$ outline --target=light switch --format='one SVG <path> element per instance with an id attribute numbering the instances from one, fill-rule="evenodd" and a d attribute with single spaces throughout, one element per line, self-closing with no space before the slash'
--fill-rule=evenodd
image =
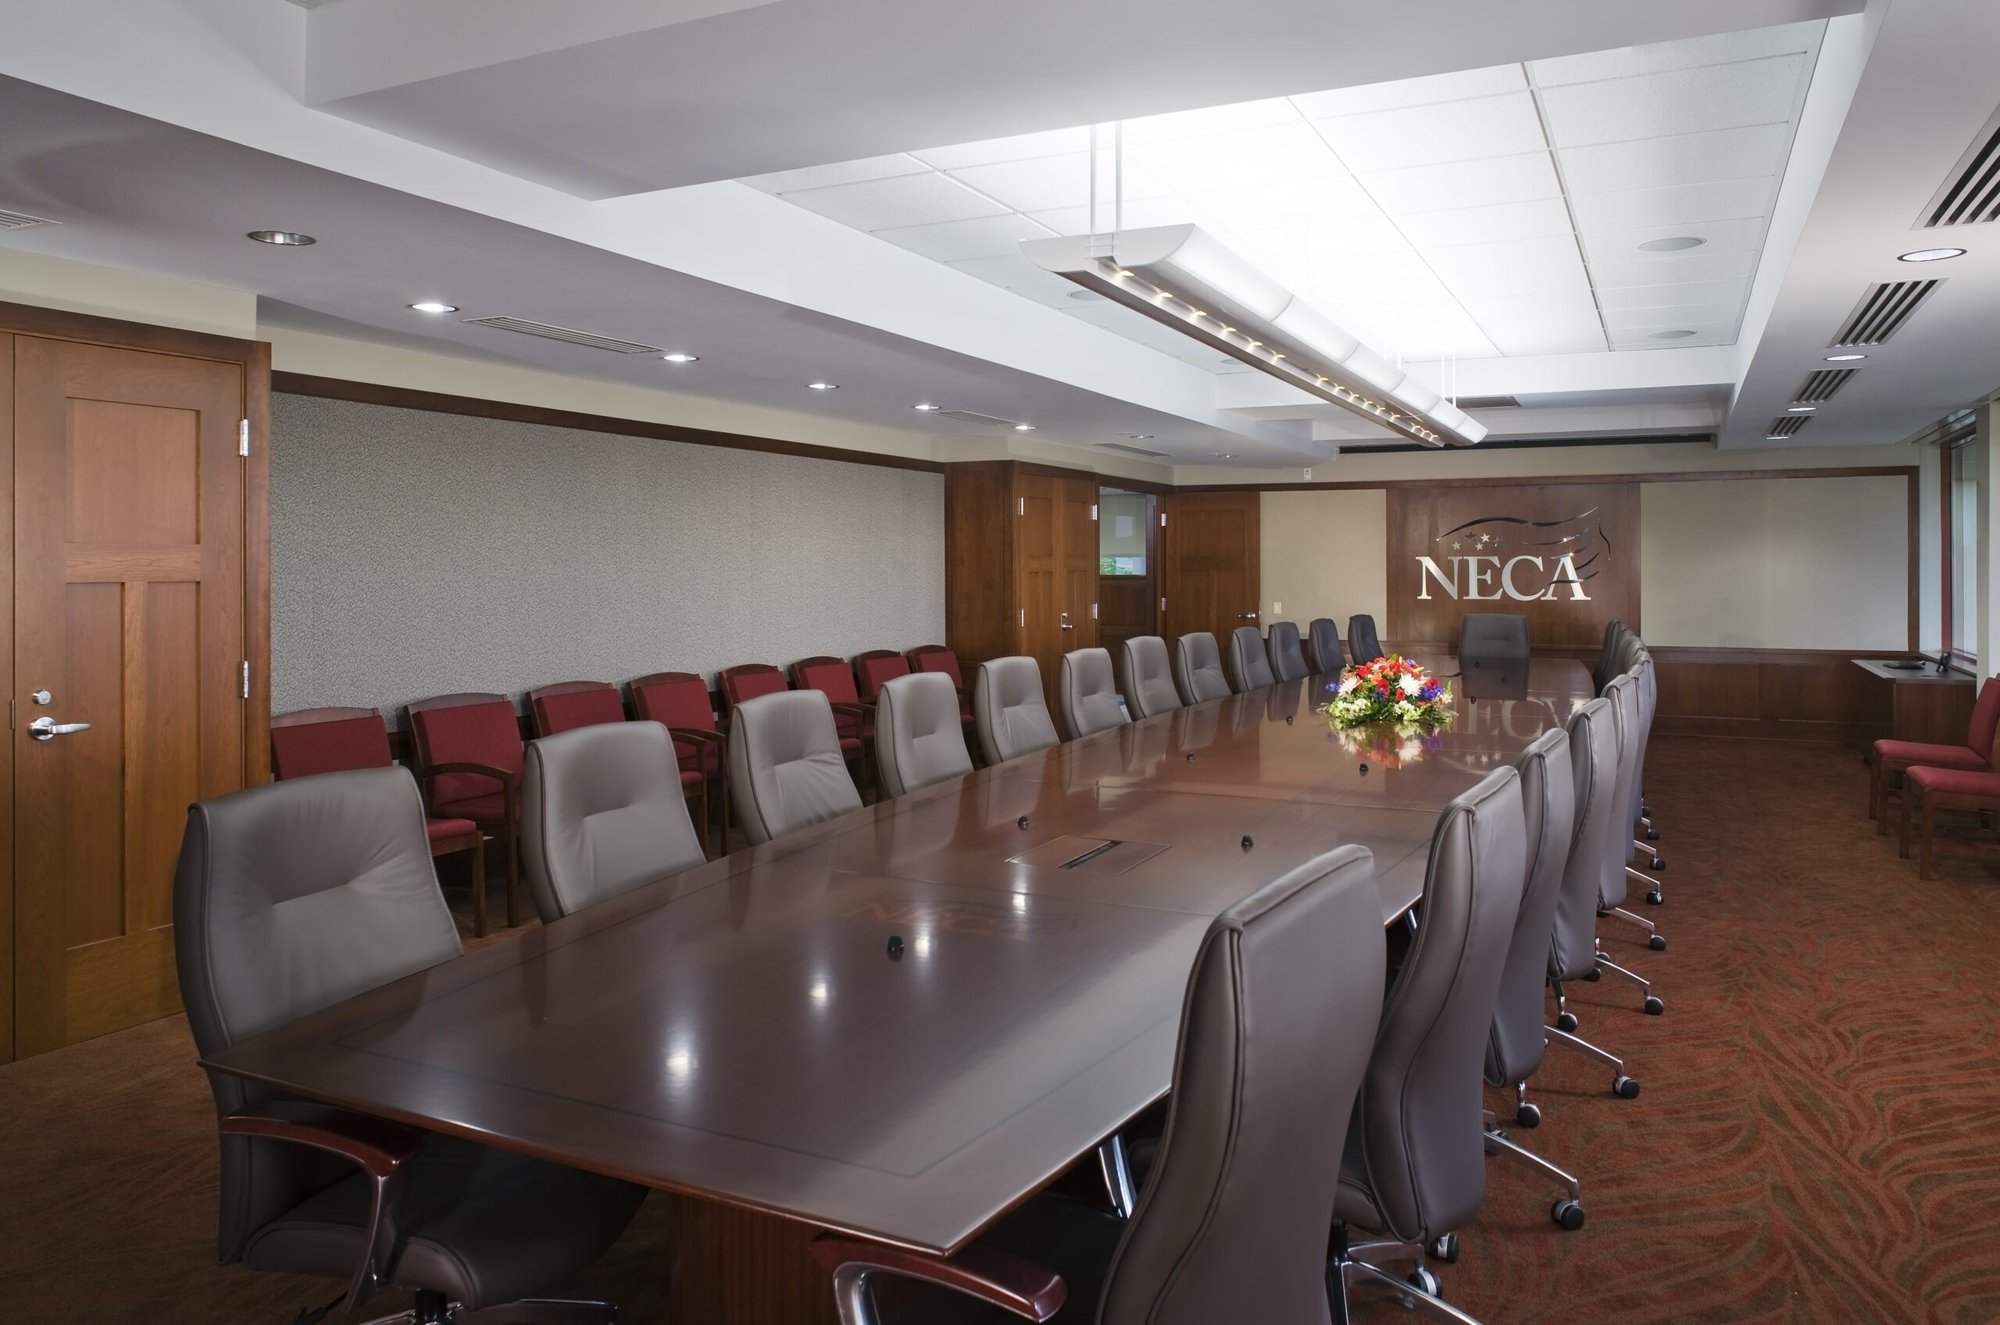
<path id="1" fill-rule="evenodd" d="M 1282 602 L 1274 600 L 1272 606 L 1273 615 L 1281 615 L 1283 610 L 1282 606 Z"/>

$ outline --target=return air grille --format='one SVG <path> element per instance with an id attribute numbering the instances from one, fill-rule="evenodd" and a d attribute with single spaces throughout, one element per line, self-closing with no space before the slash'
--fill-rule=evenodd
<path id="1" fill-rule="evenodd" d="M 1016 421 L 971 411 L 947 409 L 933 412 L 935 417 L 947 418 L 983 426 L 1013 428 L 1017 426 Z"/>
<path id="2" fill-rule="evenodd" d="M 1773 438 L 1794 436 L 1810 421 L 1809 417 L 1801 415 L 1785 415 L 1774 419 L 1767 432 L 1767 437 Z"/>
<path id="3" fill-rule="evenodd" d="M 61 223 L 47 219 L 17 212 L 0 209 L 0 230 L 11 231 L 46 225 L 56 225 Z"/>
<path id="4" fill-rule="evenodd" d="M 1831 348 L 1862 347 L 1882 344 L 1894 336 L 1943 281 L 1929 280 L 1882 283 L 1871 286 L 1830 344 Z"/>
<path id="5" fill-rule="evenodd" d="M 1102 442 L 1093 444 L 1099 448 L 1136 456 L 1157 459 L 1169 458 L 1167 454 L 1124 443 L 1114 442 Z"/>
<path id="6" fill-rule="evenodd" d="M 1996 112 L 1958 163 L 1957 168 L 1928 206 L 1918 228 L 1935 228 L 2000 221 L 2000 112 Z"/>
<path id="7" fill-rule="evenodd" d="M 1794 398 L 1794 404 L 1821 403 L 1831 400 L 1857 371 L 1852 369 L 1829 369 L 1809 373 Z"/>
<path id="8" fill-rule="evenodd" d="M 492 316 L 465 320 L 467 324 L 524 334 L 621 354 L 658 354 L 664 352 L 658 347 L 599 335 L 571 328 L 556 326 L 510 316 Z"/>

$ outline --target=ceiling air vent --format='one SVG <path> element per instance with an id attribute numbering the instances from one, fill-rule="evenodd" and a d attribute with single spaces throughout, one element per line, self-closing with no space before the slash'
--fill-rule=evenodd
<path id="1" fill-rule="evenodd" d="M 1489 396 L 1485 397 L 1466 396 L 1458 398 L 1453 402 L 1457 408 L 1463 411 L 1509 408 L 1520 408 L 1520 402 L 1514 396 Z"/>
<path id="2" fill-rule="evenodd" d="M 1778 438 L 1791 437 L 1797 433 L 1811 421 L 1808 416 L 1787 414 L 1774 419 L 1767 431 L 1767 438 Z"/>
<path id="3" fill-rule="evenodd" d="M 1832 399 L 1857 371 L 1852 369 L 1828 369 L 1809 373 L 1794 398 L 1794 404 L 1823 403 Z"/>
<path id="4" fill-rule="evenodd" d="M 658 347 L 599 335 L 571 328 L 561 327 L 505 315 L 467 319 L 467 324 L 514 332 L 622 354 L 658 354 L 664 352 Z"/>
<path id="5" fill-rule="evenodd" d="M 933 411 L 933 417 L 953 419 L 962 422 L 985 426 L 1013 428 L 1018 426 L 1016 421 L 976 412 L 951 409 Z"/>
<path id="6" fill-rule="evenodd" d="M 1154 459 L 1162 459 L 1169 458 L 1167 454 L 1124 443 L 1114 442 L 1101 442 L 1093 444 L 1099 448 L 1130 455 Z"/>
<path id="7" fill-rule="evenodd" d="M 1935 228 L 2000 221 L 2000 112 L 1996 112 L 1958 162 L 1953 173 L 1927 206 L 1917 228 Z"/>
<path id="8" fill-rule="evenodd" d="M 20 230 L 45 225 L 56 225 L 61 223 L 49 219 L 12 211 L 0 209 L 0 231 Z"/>
<path id="9" fill-rule="evenodd" d="M 1831 348 L 1863 347 L 1883 344 L 1899 331 L 1914 313 L 1942 282 L 1942 279 L 1877 283 L 1870 287 L 1830 344 Z"/>

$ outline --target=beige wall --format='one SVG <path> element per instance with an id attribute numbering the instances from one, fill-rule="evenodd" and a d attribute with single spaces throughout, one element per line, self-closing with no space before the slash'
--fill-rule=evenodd
<path id="1" fill-rule="evenodd" d="M 256 338 L 256 297 L 254 293 L 59 259 L 21 250 L 0 248 L 0 300 L 244 339 Z"/>
<path id="2" fill-rule="evenodd" d="M 1683 646 L 1901 650 L 1908 644 L 1908 487 L 1902 476 L 1656 483 L 1641 486 L 1641 581 L 1643 633 L 1651 644 Z"/>
<path id="3" fill-rule="evenodd" d="M 1382 489 L 1264 492 L 1260 511 L 1260 564 L 1262 607 L 1266 621 L 1282 619 L 1298 622 L 1302 632 L 1313 618 L 1324 616 L 1336 621 L 1345 640 L 1349 617 L 1363 612 L 1374 616 L 1380 629 L 1386 617 L 1386 492 Z"/>

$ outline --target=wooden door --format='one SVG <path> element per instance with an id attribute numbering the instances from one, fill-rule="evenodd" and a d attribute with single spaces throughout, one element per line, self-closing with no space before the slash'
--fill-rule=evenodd
<path id="1" fill-rule="evenodd" d="M 27 336 L 13 338 L 16 721 L 14 725 L 16 1048 L 21 1055 L 41 1052 L 176 1011 L 171 902 L 174 867 L 188 803 L 237 789 L 245 782 L 246 478 L 237 443 L 246 385 L 243 364 Z M 88 727 L 37 740 L 30 724 L 40 719 Z"/>
<path id="2" fill-rule="evenodd" d="M 1061 647 L 1065 651 L 1096 646 L 1098 638 L 1099 498 L 1095 479 L 1061 479 L 1062 523 L 1059 622 L 1063 625 Z"/>
<path id="3" fill-rule="evenodd" d="M 1242 626 L 1262 626 L 1258 612 L 1260 590 L 1259 493 L 1254 492 L 1178 493 L 1161 498 L 1166 513 L 1163 594 L 1166 599 L 1165 628 L 1170 649 L 1178 636 L 1203 630 L 1214 634 L 1224 655 L 1230 631 Z"/>
<path id="4" fill-rule="evenodd" d="M 1041 670 L 1045 689 L 1050 689 L 1069 632 L 1063 631 L 1062 536 L 1065 523 L 1060 479 L 1044 476 L 1017 474 L 1015 480 L 1016 520 L 1016 608 L 1019 636 L 1017 653 L 1034 658 Z"/>

